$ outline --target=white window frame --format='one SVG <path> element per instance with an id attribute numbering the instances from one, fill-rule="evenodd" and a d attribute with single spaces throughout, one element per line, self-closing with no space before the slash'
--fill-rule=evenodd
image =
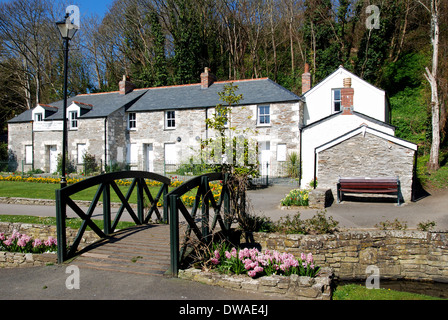
<path id="1" fill-rule="evenodd" d="M 30 165 L 33 164 L 33 146 L 31 145 L 25 145 L 25 163 L 26 165 Z"/>
<path id="2" fill-rule="evenodd" d="M 84 143 L 79 143 L 81 144 L 77 144 L 77 164 L 84 164 L 84 156 L 87 152 L 87 145 Z"/>
<path id="3" fill-rule="evenodd" d="M 257 125 L 260 126 L 270 126 L 271 124 L 271 106 L 269 105 L 259 105 L 257 108 Z M 262 109 L 263 108 L 268 108 L 269 113 L 261 113 Z M 268 121 L 266 123 L 266 116 Z M 263 116 L 263 121 L 261 121 L 262 119 Z"/>
<path id="4" fill-rule="evenodd" d="M 171 130 L 176 128 L 176 115 L 174 110 L 169 110 L 165 112 L 165 129 Z M 171 114 L 171 112 L 173 117 L 169 117 Z"/>
<path id="5" fill-rule="evenodd" d="M 127 164 L 132 165 L 134 165 L 138 163 L 138 151 L 139 151 L 137 143 L 131 143 L 127 145 L 127 155 L 126 160 Z"/>
<path id="6" fill-rule="evenodd" d="M 336 113 L 342 111 L 342 100 L 341 89 L 337 88 L 336 89 L 332 89 L 332 113 Z M 338 92 L 339 92 L 339 99 L 335 99 L 335 93 Z M 336 110 L 336 103 L 339 103 L 339 110 Z"/>
<path id="7" fill-rule="evenodd" d="M 69 111 L 69 126 L 70 130 L 77 130 L 78 128 L 78 118 L 79 116 L 77 111 Z"/>
<path id="8" fill-rule="evenodd" d="M 43 113 L 38 112 L 40 113 L 35 113 L 34 116 L 34 121 L 37 122 L 42 122 L 43 120 Z"/>
<path id="9" fill-rule="evenodd" d="M 136 130 L 137 121 L 136 117 L 136 113 L 135 112 L 132 112 L 128 113 L 127 125 L 128 129 L 129 130 Z"/>

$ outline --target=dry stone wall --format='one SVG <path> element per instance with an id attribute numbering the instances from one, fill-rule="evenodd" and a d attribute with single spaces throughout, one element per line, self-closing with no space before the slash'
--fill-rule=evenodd
<path id="1" fill-rule="evenodd" d="M 334 270 L 335 278 L 342 279 L 366 279 L 370 274 L 366 274 L 366 267 L 373 265 L 379 268 L 380 277 L 386 279 L 400 279 L 448 282 L 448 238 L 447 233 L 440 233 L 406 230 L 352 230 L 335 234 L 317 235 L 302 235 L 294 234 L 288 235 L 273 233 L 253 233 L 254 242 L 259 244 L 264 249 L 283 251 L 298 255 L 302 252 L 312 253 L 316 264 L 322 267 L 329 267 Z"/>

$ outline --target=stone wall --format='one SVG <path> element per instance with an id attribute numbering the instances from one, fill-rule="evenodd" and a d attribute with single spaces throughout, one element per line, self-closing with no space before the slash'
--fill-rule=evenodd
<path id="1" fill-rule="evenodd" d="M 406 202 L 411 200 L 414 168 L 414 151 L 369 133 L 364 134 L 359 134 L 328 149 L 320 152 L 318 156 L 318 187 L 331 189 L 336 199 L 336 187 L 339 177 L 399 177 L 403 198 Z"/>
<path id="2" fill-rule="evenodd" d="M 276 296 L 292 299 L 305 300 L 330 300 L 332 295 L 331 281 L 333 274 L 329 268 L 322 269 L 320 274 L 315 278 L 295 275 L 287 276 L 274 275 L 270 276 L 266 276 L 254 279 L 246 275 L 227 275 L 214 272 L 205 272 L 198 269 L 191 268 L 186 270 L 179 270 L 179 278 L 196 281 L 210 285 L 214 285 L 235 290 L 242 290 L 248 292 L 256 292 Z"/>
<path id="3" fill-rule="evenodd" d="M 301 252 L 312 253 L 316 264 L 322 267 L 329 267 L 333 269 L 336 278 L 343 279 L 365 279 L 371 274 L 366 274 L 366 268 L 372 264 L 379 268 L 381 278 L 390 279 L 424 280 L 442 282 L 448 282 L 448 233 L 437 233 L 407 230 L 403 231 L 393 230 L 370 230 L 362 231 L 352 230 L 335 234 L 319 235 L 301 235 L 295 234 L 285 235 L 270 233 L 254 233 L 254 241 L 262 246 L 262 250 L 275 250 L 300 255 Z"/>
<path id="4" fill-rule="evenodd" d="M 11 153 L 12 158 L 13 157 L 10 170 L 13 171 L 22 171 L 22 160 L 24 164 L 24 171 L 28 171 L 32 169 L 32 164 L 25 164 L 25 146 L 33 144 L 32 129 L 33 125 L 30 121 L 26 123 L 8 123 L 8 149 Z"/>

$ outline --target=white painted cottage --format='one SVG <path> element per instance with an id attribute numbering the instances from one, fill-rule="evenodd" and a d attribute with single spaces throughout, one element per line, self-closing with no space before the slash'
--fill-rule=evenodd
<path id="1" fill-rule="evenodd" d="M 410 200 L 412 196 L 413 177 L 417 145 L 395 137 L 395 127 L 389 124 L 390 114 L 390 109 L 385 91 L 377 88 L 345 69 L 341 66 L 329 76 L 315 86 L 311 87 L 311 76 L 307 69 L 303 75 L 302 100 L 304 112 L 303 122 L 301 124 L 301 144 L 300 148 L 302 168 L 301 188 L 308 188 L 316 178 L 318 187 L 329 188 L 335 192 L 339 177 L 398 177 L 401 182 L 403 196 L 404 200 Z"/>

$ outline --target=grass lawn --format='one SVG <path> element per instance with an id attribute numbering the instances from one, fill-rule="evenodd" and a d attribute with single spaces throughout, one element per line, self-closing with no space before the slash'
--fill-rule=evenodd
<path id="1" fill-rule="evenodd" d="M 56 217 L 44 217 L 21 215 L 0 215 L 0 222 L 22 223 L 31 224 L 56 225 Z M 66 226 L 75 229 L 79 229 L 83 221 L 82 219 L 78 218 L 66 218 Z M 133 226 L 136 224 L 133 222 L 119 221 L 116 229 L 122 229 Z M 103 230 L 103 221 L 99 220 L 91 219 L 99 228 Z M 87 227 L 87 230 L 91 230 L 90 227 Z"/>
<path id="2" fill-rule="evenodd" d="M 48 199 L 55 200 L 55 190 L 60 188 L 60 184 L 35 183 L 11 181 L 0 181 L 0 197 L 13 197 L 39 199 Z M 92 201 L 99 186 L 94 186 L 94 187 L 84 190 L 72 196 L 72 200 L 83 200 Z M 148 187 L 153 197 L 155 197 L 160 189 L 160 187 Z M 111 188 L 111 202 L 120 202 L 119 198 Z M 137 203 L 137 198 L 136 187 L 130 199 L 131 203 Z M 119 186 L 119 187 L 125 197 L 129 186 Z"/>
<path id="3" fill-rule="evenodd" d="M 364 286 L 359 284 L 349 284 L 343 285 L 337 287 L 333 294 L 333 300 L 445 300 L 438 298 L 419 294 L 404 292 L 381 288 L 382 289 L 368 289 Z"/>

